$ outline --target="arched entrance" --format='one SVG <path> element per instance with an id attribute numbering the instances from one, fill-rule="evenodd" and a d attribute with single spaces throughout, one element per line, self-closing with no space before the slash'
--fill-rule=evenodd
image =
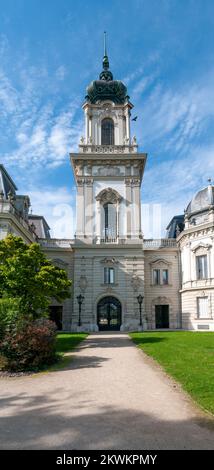
<path id="1" fill-rule="evenodd" d="M 99 331 L 112 330 L 120 330 L 121 322 L 121 304 L 119 300 L 114 297 L 110 296 L 109 296 L 102 298 L 99 302 L 97 306 L 97 321 L 99 329 Z"/>

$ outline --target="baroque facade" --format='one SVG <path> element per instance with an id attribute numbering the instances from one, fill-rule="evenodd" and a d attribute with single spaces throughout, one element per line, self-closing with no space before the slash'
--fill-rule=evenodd
<path id="1" fill-rule="evenodd" d="M 77 214 L 75 239 L 54 239 L 50 237 L 49 226 L 42 216 L 29 214 L 30 201 L 28 196 L 16 195 L 17 188 L 3 165 L 0 165 L 0 238 L 4 238 L 8 233 L 22 236 L 26 243 L 39 242 L 48 256 L 57 265 L 67 270 L 69 276 L 73 281 L 72 297 L 60 305 L 53 303 L 51 307 L 51 316 L 63 330 L 72 331 L 82 330 L 93 331 L 105 330 L 176 329 L 214 330 L 214 188 L 211 183 L 204 189 L 198 192 L 188 205 L 184 215 L 174 217 L 167 228 L 167 238 L 144 240 L 141 224 L 141 201 L 140 192 L 147 155 L 139 152 L 136 137 L 131 137 L 130 120 L 132 106 L 124 83 L 114 79 L 109 67 L 108 57 L 105 51 L 103 61 L 103 69 L 98 80 L 93 81 L 88 87 L 83 109 L 85 117 L 85 135 L 80 140 L 78 153 L 71 154 L 70 158 L 77 189 Z"/>

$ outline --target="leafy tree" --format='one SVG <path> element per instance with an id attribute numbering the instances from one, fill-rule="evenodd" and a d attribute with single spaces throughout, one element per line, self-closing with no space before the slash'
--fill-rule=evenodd
<path id="1" fill-rule="evenodd" d="M 33 320 L 42 316 L 48 312 L 48 308 L 52 297 L 60 302 L 70 297 L 70 291 L 71 281 L 68 279 L 66 271 L 55 266 L 52 263 L 43 253 L 39 244 L 35 243 L 28 245 L 19 237 L 8 235 L 4 240 L 0 241 L 0 297 L 7 296 L 10 298 L 18 298 L 20 302 L 20 312 L 26 317 Z"/>

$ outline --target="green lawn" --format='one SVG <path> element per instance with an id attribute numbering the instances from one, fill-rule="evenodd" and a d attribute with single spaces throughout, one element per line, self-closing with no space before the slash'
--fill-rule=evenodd
<path id="1" fill-rule="evenodd" d="M 71 360 L 71 355 L 65 355 L 65 353 L 67 353 L 71 352 L 77 347 L 79 343 L 85 339 L 88 335 L 87 333 L 59 333 L 57 336 L 57 345 L 56 352 L 57 350 L 58 361 L 47 369 L 48 373 L 50 371 L 54 371 L 67 367 Z"/>
<path id="2" fill-rule="evenodd" d="M 182 386 L 202 408 L 214 414 L 214 333 L 210 332 L 192 332 L 180 331 L 178 332 L 157 332 L 131 333 L 130 335 L 134 342 L 147 354 L 155 359 L 158 363 L 162 365 L 166 372 L 178 381 Z"/>
<path id="3" fill-rule="evenodd" d="M 86 333 L 59 333 L 57 336 L 57 352 L 59 353 L 63 353 L 71 351 L 84 339 L 89 335 Z"/>

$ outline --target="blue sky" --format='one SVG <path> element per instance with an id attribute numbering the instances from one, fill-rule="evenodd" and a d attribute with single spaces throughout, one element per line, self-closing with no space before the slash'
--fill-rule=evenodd
<path id="1" fill-rule="evenodd" d="M 115 78 L 124 80 L 132 102 L 135 106 L 134 113 L 139 116 L 137 122 L 132 124 L 132 134 L 136 134 L 140 150 L 149 153 L 142 189 L 142 201 L 152 211 L 153 204 L 162 204 L 162 226 L 166 226 L 172 215 L 181 213 L 195 192 L 205 186 L 209 177 L 214 177 L 214 0 L 110 0 L 106 2 L 75 0 L 0 0 L 0 159 L 17 184 L 20 193 L 30 194 L 33 211 L 43 213 L 54 230 L 55 237 L 61 235 L 58 222 L 59 217 L 69 218 L 75 199 L 74 183 L 68 153 L 77 150 L 77 145 L 83 130 L 83 115 L 81 107 L 85 94 L 85 89 L 91 80 L 96 79 L 101 69 L 103 50 L 103 30 L 107 31 L 110 66 Z M 144 228 L 146 237 L 151 235 L 148 226 Z"/>

